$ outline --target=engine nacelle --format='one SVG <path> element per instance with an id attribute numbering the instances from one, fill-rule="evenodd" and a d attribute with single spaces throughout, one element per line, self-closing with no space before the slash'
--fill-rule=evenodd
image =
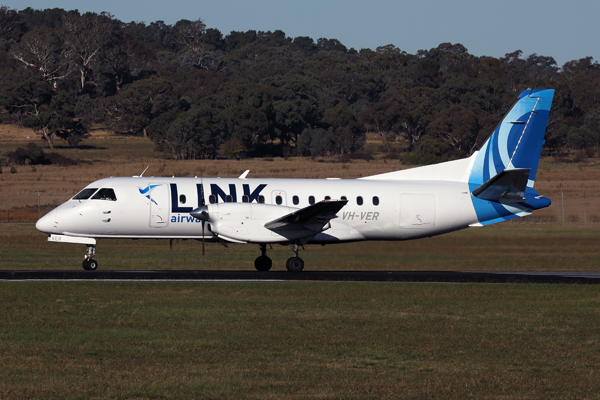
<path id="1" fill-rule="evenodd" d="M 210 226 L 210 231 L 223 239 L 235 242 L 254 243 L 270 243 L 285 242 L 314 236 L 317 232 L 305 228 L 299 225 L 291 225 L 273 229 L 267 229 L 264 225 L 269 222 L 299 210 L 291 207 L 256 203 L 218 203 L 207 205 L 206 210 L 208 214 L 207 222 Z"/>

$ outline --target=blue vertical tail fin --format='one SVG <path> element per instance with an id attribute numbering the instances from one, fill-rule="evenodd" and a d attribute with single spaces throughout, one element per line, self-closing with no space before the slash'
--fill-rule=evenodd
<path id="1" fill-rule="evenodd" d="M 469 188 L 473 194 L 473 202 L 479 221 L 483 225 L 530 214 L 532 210 L 548 206 L 551 202 L 545 198 L 540 201 L 540 197 L 533 188 L 536 176 L 550 110 L 554 93 L 553 89 L 527 89 L 520 94 L 517 101 L 475 156 L 469 179 Z M 518 191 L 523 194 L 522 201 L 500 201 L 508 196 L 496 195 L 490 199 L 491 187 L 497 192 L 503 189 L 496 184 L 500 179 L 500 174 L 506 177 L 506 171 L 519 170 L 519 174 L 513 173 L 509 175 L 519 179 L 523 183 Z M 527 185 L 524 185 L 523 176 L 528 169 Z M 513 182 L 509 182 L 505 185 L 515 191 Z M 481 196 L 484 187 L 489 197 Z M 495 196 L 498 201 L 494 201 Z"/>

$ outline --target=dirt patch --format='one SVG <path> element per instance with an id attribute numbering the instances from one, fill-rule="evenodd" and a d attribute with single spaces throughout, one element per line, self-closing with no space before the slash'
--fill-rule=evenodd
<path id="1" fill-rule="evenodd" d="M 40 136 L 35 134 L 33 130 L 29 128 L 20 127 L 16 125 L 10 125 L 0 124 L 0 142 L 19 141 L 23 141 L 40 140 Z"/>

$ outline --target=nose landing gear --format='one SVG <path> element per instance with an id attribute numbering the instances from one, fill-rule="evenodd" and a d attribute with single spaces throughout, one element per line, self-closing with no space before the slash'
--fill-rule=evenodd
<path id="1" fill-rule="evenodd" d="M 87 248 L 87 252 L 83 261 L 82 266 L 84 270 L 96 270 L 98 267 L 98 263 L 94 258 L 93 260 L 94 255 L 95 257 L 96 249 L 94 245 L 89 245 L 88 243 Z"/>

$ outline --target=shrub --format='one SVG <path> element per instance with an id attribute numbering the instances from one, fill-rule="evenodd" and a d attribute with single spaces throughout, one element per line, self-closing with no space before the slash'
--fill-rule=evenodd
<path id="1" fill-rule="evenodd" d="M 7 157 L 9 161 L 17 165 L 38 165 L 57 164 L 62 166 L 73 165 L 77 165 L 78 161 L 61 155 L 57 153 L 50 153 L 46 154 L 41 147 L 39 147 L 34 143 L 30 143 L 24 148 L 19 147 L 13 152 L 8 153 Z M 16 173 L 12 171 L 11 167 L 11 173 Z"/>

